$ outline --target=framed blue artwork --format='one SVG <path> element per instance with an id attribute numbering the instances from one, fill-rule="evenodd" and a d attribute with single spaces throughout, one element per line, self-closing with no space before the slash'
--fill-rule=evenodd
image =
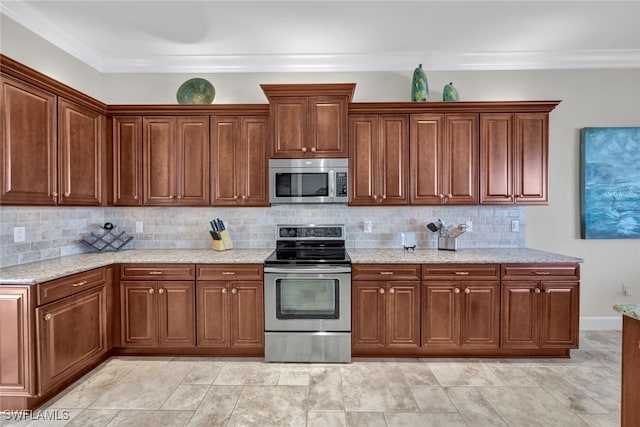
<path id="1" fill-rule="evenodd" d="M 580 129 L 581 155 L 581 238 L 586 239 L 607 239 L 640 238 L 640 127 L 590 127 Z"/>

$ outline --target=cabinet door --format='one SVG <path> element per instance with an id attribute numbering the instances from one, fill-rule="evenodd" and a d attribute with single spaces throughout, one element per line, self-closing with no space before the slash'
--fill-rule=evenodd
<path id="1" fill-rule="evenodd" d="M 176 198 L 176 169 L 175 171 L 177 153 L 175 135 L 176 119 L 171 117 L 143 117 L 143 165 L 144 205 L 174 205 Z"/>
<path id="2" fill-rule="evenodd" d="M 478 182 L 478 152 L 479 148 L 478 135 L 478 114 L 454 114 L 445 116 L 445 135 L 443 155 L 442 181 L 443 185 L 442 189 L 447 204 L 477 204 L 479 187 Z"/>
<path id="3" fill-rule="evenodd" d="M 385 282 L 367 281 L 354 281 L 352 284 L 352 346 L 354 349 L 381 348 L 385 346 L 385 296 L 386 290 Z"/>
<path id="4" fill-rule="evenodd" d="M 540 331 L 539 322 L 539 296 L 540 290 L 537 282 L 533 281 L 525 282 L 502 282 L 501 323 L 501 346 L 507 348 L 538 348 L 539 344 Z"/>
<path id="5" fill-rule="evenodd" d="M 423 288 L 423 298 L 424 302 L 422 315 L 423 319 L 422 345 L 427 348 L 458 348 L 460 341 L 460 313 L 459 284 L 452 281 L 429 281 Z"/>
<path id="6" fill-rule="evenodd" d="M 177 117 L 176 156 L 176 192 L 175 196 L 177 205 L 196 206 L 205 206 L 209 204 L 210 183 L 209 150 L 209 117 L 204 117 Z"/>
<path id="7" fill-rule="evenodd" d="M 397 348 L 419 347 L 420 343 L 420 282 L 391 281 L 387 283 L 386 306 L 386 347 Z"/>
<path id="8" fill-rule="evenodd" d="M 211 122 L 211 139 L 212 189 L 211 201 L 212 205 L 222 206 L 224 205 L 237 206 L 240 192 L 239 183 L 241 175 L 239 168 L 241 163 L 237 158 L 240 151 L 237 147 L 240 143 L 240 133 L 239 118 L 235 117 L 212 117 Z"/>
<path id="9" fill-rule="evenodd" d="M 514 169 L 514 198 L 516 203 L 525 204 L 548 204 L 548 186 L 547 182 L 548 168 L 548 113 L 533 113 L 531 114 L 515 114 Z"/>
<path id="10" fill-rule="evenodd" d="M 506 113 L 488 113 L 481 115 L 480 127 L 481 131 L 480 142 L 480 203 L 499 204 L 510 204 L 514 202 L 513 195 L 513 115 Z"/>
<path id="11" fill-rule="evenodd" d="M 100 205 L 103 201 L 103 187 L 105 179 L 103 176 L 105 155 L 104 150 L 104 125 L 105 117 L 97 112 L 60 98 L 58 104 L 58 137 L 59 159 L 59 203 L 63 205 Z"/>
<path id="12" fill-rule="evenodd" d="M 4 285 L 0 287 L 0 346 L 0 359 L 2 363 L 0 371 L 0 394 L 19 396 L 30 396 L 34 389 L 32 374 L 35 363 L 33 359 L 35 353 L 31 338 L 31 331 L 33 327 L 31 316 L 32 310 L 30 300 L 32 287 L 27 286 L 21 287 L 12 287 Z"/>
<path id="13" fill-rule="evenodd" d="M 442 176 L 443 160 L 444 114 L 412 114 L 410 121 L 410 149 L 411 191 L 410 200 L 411 204 L 443 204 L 444 198 Z"/>
<path id="14" fill-rule="evenodd" d="M 347 110 L 348 104 L 347 97 L 314 96 L 309 98 L 310 129 L 309 136 L 309 148 L 311 155 L 324 158 L 334 157 L 339 158 L 348 156 L 347 127 Z"/>
<path id="15" fill-rule="evenodd" d="M 461 346 L 471 348 L 497 348 L 499 344 L 500 290 L 500 282 L 466 282 L 462 286 L 461 299 Z"/>
<path id="16" fill-rule="evenodd" d="M 197 289 L 197 330 L 198 338 L 197 343 L 198 347 L 229 347 L 230 343 L 230 321 L 228 291 L 227 281 L 198 281 L 196 285 Z"/>
<path id="17" fill-rule="evenodd" d="M 195 291 L 193 282 L 162 281 L 157 283 L 158 293 L 157 301 L 158 303 L 158 345 L 161 347 L 195 347 Z"/>
<path id="18" fill-rule="evenodd" d="M 268 183 L 268 148 L 267 144 L 268 128 L 268 119 L 265 117 L 242 117 L 240 123 L 240 139 L 238 160 L 240 164 L 238 169 L 240 173 L 241 183 L 240 189 L 242 194 L 240 196 L 242 205 L 247 206 L 269 206 Z"/>
<path id="19" fill-rule="evenodd" d="M 378 150 L 378 171 L 374 176 L 379 176 L 378 199 L 381 205 L 402 205 L 408 203 L 409 154 L 408 115 L 380 115 L 380 146 Z"/>
<path id="20" fill-rule="evenodd" d="M 542 314 L 541 347 L 548 348 L 556 347 L 561 348 L 578 348 L 579 326 L 579 284 L 576 282 L 542 282 Z"/>
<path id="21" fill-rule="evenodd" d="M 113 204 L 116 206 L 138 206 L 142 205 L 142 156 L 142 117 L 137 116 L 133 117 L 117 117 L 113 118 L 113 127 L 112 131 L 113 139 Z"/>
<path id="22" fill-rule="evenodd" d="M 136 282 L 121 281 L 121 331 L 122 335 L 121 342 L 124 347 L 157 347 L 158 343 L 157 312 L 156 291 L 157 289 L 156 282 L 134 281 Z"/>
<path id="23" fill-rule="evenodd" d="M 231 321 L 231 346 L 236 347 L 260 347 L 264 345 L 263 283 L 254 281 L 233 281 L 229 283 L 231 295 L 231 305 L 230 309 Z"/>
<path id="24" fill-rule="evenodd" d="M 57 201 L 57 147 L 56 124 L 56 96 L 3 75 L 0 78 L 0 163 L 2 170 L 0 174 L 0 204 L 55 205 Z"/>
<path id="25" fill-rule="evenodd" d="M 349 187 L 349 191 L 350 205 L 375 205 L 374 195 L 377 197 L 378 168 L 376 151 L 379 144 L 379 117 L 376 115 L 351 115 L 349 119 Z"/>
<path id="26" fill-rule="evenodd" d="M 105 284 L 96 288 L 36 309 L 37 339 L 40 351 L 38 352 L 39 364 L 39 384 L 40 394 L 43 394 L 93 362 L 107 352 L 107 301 Z"/>
<path id="27" fill-rule="evenodd" d="M 274 143 L 272 155 L 273 158 L 299 158 L 306 157 L 306 153 L 310 152 L 310 148 L 308 141 L 308 97 L 282 97 L 270 99 L 270 109 L 273 121 Z"/>

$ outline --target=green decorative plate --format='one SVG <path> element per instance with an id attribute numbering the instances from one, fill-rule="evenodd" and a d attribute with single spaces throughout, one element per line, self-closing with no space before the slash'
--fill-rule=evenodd
<path id="1" fill-rule="evenodd" d="M 177 100 L 179 104 L 211 104 L 215 96 L 215 90 L 212 84 L 208 80 L 200 78 L 192 78 L 192 79 L 185 81 L 179 88 L 176 94 Z"/>

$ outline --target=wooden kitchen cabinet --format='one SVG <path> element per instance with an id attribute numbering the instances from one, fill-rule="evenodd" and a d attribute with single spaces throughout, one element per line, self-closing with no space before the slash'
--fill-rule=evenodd
<path id="1" fill-rule="evenodd" d="M 107 285 L 103 284 L 74 295 L 40 307 L 35 310 L 38 351 L 38 371 L 39 393 L 44 394 L 67 380 L 75 374 L 94 364 L 108 351 L 107 336 L 108 323 L 110 318 L 107 309 Z"/>
<path id="2" fill-rule="evenodd" d="M 211 204 L 215 206 L 269 206 L 268 185 L 268 118 L 259 116 L 221 117 L 212 116 L 211 121 L 211 163 L 212 167 L 211 192 Z"/>
<path id="3" fill-rule="evenodd" d="M 386 349 L 403 350 L 412 350 L 418 348 L 420 344 L 420 297 L 419 266 L 393 266 L 371 264 L 367 265 L 354 265 L 352 272 L 352 347 L 354 355 L 360 355 L 377 353 L 382 354 Z M 395 276 L 401 277 L 406 275 L 409 268 L 417 272 L 413 280 L 398 280 Z M 376 272 L 378 277 L 371 278 Z"/>
<path id="4" fill-rule="evenodd" d="M 203 265 L 196 266 L 197 284 L 197 321 L 198 329 L 197 346 L 204 348 L 216 348 L 223 354 L 253 354 L 264 351 L 264 312 L 263 281 L 262 265 L 252 264 L 245 265 L 237 264 L 231 265 L 219 264 Z"/>
<path id="5" fill-rule="evenodd" d="M 500 296 L 500 270 L 498 265 L 488 264 L 484 265 L 462 264 L 458 265 L 432 264 L 423 266 L 422 344 L 425 349 L 448 349 L 452 348 L 477 349 L 498 348 L 499 342 Z"/>
<path id="6" fill-rule="evenodd" d="M 123 264 L 121 268 L 120 296 L 121 324 L 121 343 L 123 347 L 154 348 L 182 348 L 195 346 L 195 297 L 194 274 L 195 268 L 193 264 Z"/>
<path id="7" fill-rule="evenodd" d="M 548 203 L 548 113 L 481 113 L 480 118 L 480 204 L 510 204 L 543 205 Z"/>
<path id="8" fill-rule="evenodd" d="M 410 178 L 411 186 L 410 203 L 416 205 L 453 204 L 478 204 L 478 152 L 479 148 L 478 135 L 478 114 L 470 113 L 468 114 L 411 114 L 410 119 Z"/>
<path id="9" fill-rule="evenodd" d="M 269 99 L 272 128 L 273 142 L 271 153 L 271 158 L 305 158 L 309 157 L 330 158 L 346 158 L 348 154 L 348 143 L 347 122 L 348 106 L 356 84 L 261 84 L 262 89 Z"/>
<path id="10" fill-rule="evenodd" d="M 504 264 L 502 270 L 501 345 L 506 348 L 577 348 L 579 332 L 579 264 Z"/>
<path id="11" fill-rule="evenodd" d="M 407 114 L 372 114 L 364 115 L 357 114 L 349 116 L 349 166 L 350 206 L 377 205 L 408 205 L 409 155 L 409 119 Z"/>
<path id="12" fill-rule="evenodd" d="M 201 116 L 161 116 L 153 117 L 144 116 L 143 121 L 143 170 L 144 204 L 156 206 L 205 206 L 209 204 L 210 183 L 209 149 L 209 117 Z"/>
<path id="13" fill-rule="evenodd" d="M 32 287 L 28 286 L 13 286 L 1 285 L 0 290 L 0 347 L 0 359 L 2 363 L 0 375 L 0 409 L 14 409 L 13 405 L 5 404 L 3 399 L 8 399 L 6 395 L 17 400 L 15 407 L 19 404 L 20 397 L 27 397 L 35 393 L 35 360 L 36 349 L 32 342 L 31 333 L 34 327 L 32 317 L 34 302 Z"/>
<path id="14" fill-rule="evenodd" d="M 124 116 L 112 118 L 113 160 L 113 206 L 141 206 L 143 202 L 142 168 L 143 164 L 142 136 L 143 128 L 141 116 Z"/>

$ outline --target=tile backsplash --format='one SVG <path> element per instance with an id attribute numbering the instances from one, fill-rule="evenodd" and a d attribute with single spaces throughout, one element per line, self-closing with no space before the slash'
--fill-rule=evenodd
<path id="1" fill-rule="evenodd" d="M 218 217 L 225 221 L 236 248 L 275 248 L 275 224 L 346 224 L 348 248 L 385 248 L 402 247 L 400 232 L 416 232 L 417 248 L 437 248 L 437 234 L 426 229 L 425 225 L 440 218 L 447 226 L 473 221 L 473 230 L 462 235 L 458 243 L 458 248 L 497 247 L 524 247 L 525 237 L 524 207 L 506 206 L 406 207 L 348 207 L 344 205 L 279 205 L 268 208 L 221 208 L 109 207 L 105 208 L 81 207 L 76 208 L 60 207 L 43 208 L 25 207 L 1 207 L 0 212 L 0 266 L 7 266 L 92 251 L 80 241 L 91 232 L 99 232 L 99 225 L 110 222 L 135 238 L 125 248 L 132 249 L 188 248 L 197 249 L 211 248 L 208 220 Z M 14 243 L 13 227 L 26 227 L 26 241 Z M 511 223 L 514 219 L 520 222 L 519 232 L 511 232 Z M 372 221 L 372 233 L 364 233 L 364 221 Z M 143 233 L 135 233 L 136 222 L 143 222 Z"/>

